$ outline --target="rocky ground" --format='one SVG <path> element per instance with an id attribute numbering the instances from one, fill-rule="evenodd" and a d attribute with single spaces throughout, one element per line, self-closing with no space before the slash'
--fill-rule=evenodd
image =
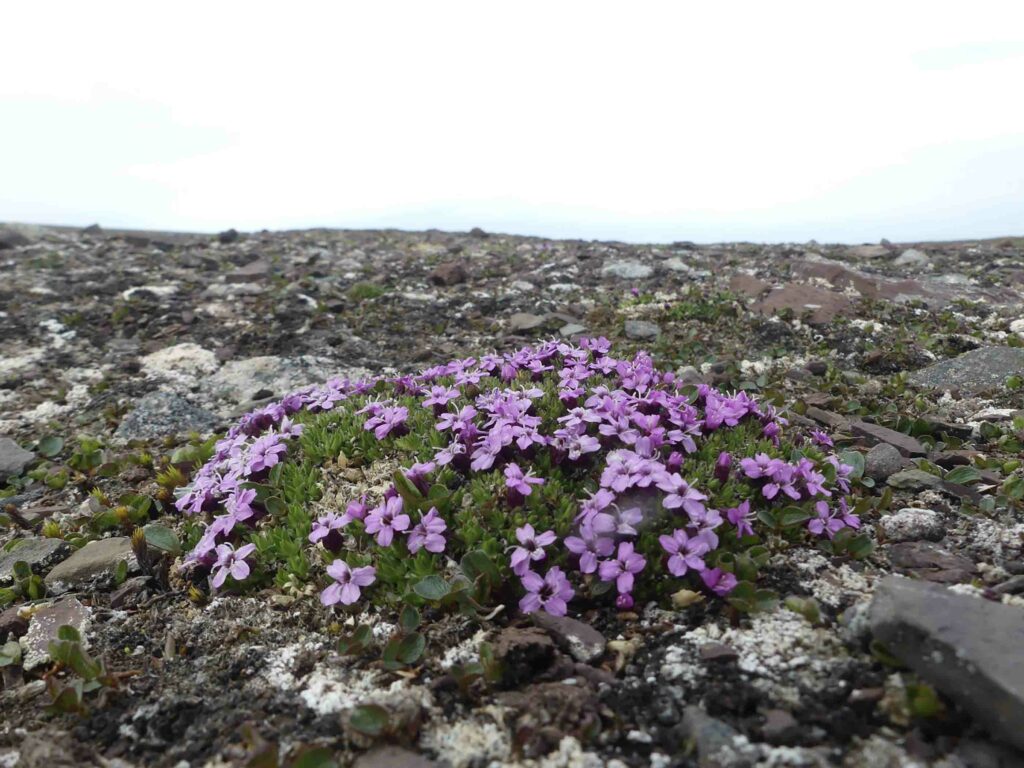
<path id="1" fill-rule="evenodd" d="M 1024 603 L 1024 483 L 1020 461 L 1024 425 L 1024 240 L 860 246 L 718 244 L 633 245 L 442 232 L 337 231 L 196 235 L 0 226 L 0 586 L 10 606 L 0 614 L 0 766 L 356 765 L 361 766 L 1020 766 L 1024 758 Z M 188 465 L 188 446 L 268 399 L 331 376 L 401 371 L 559 335 L 606 335 L 623 351 L 644 347 L 686 379 L 749 389 L 789 407 L 792 430 L 824 426 L 866 460 L 857 494 L 873 500 L 864 522 L 878 546 L 861 560 L 803 548 L 772 555 L 768 580 L 787 605 L 750 615 L 685 594 L 672 604 L 532 622 L 501 614 L 479 625 L 453 616 L 428 616 L 425 660 L 412 670 L 388 671 L 373 653 L 338 653 L 339 626 L 313 598 L 279 593 L 203 602 L 131 546 L 130 532 L 148 519 L 178 525 L 157 484 L 159 472 Z M 105 659 L 111 684 L 84 694 L 85 712 L 54 711 L 48 685 L 71 677 L 47 652 L 58 625 L 77 625 L 91 657 Z M 463 674 L 485 639 L 496 657 L 482 678 Z M 376 638 L 388 638 L 397 617 L 365 616 Z"/>

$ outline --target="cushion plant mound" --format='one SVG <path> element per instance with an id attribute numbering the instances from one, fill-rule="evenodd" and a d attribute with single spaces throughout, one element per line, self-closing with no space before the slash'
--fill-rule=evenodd
<path id="1" fill-rule="evenodd" d="M 626 610 L 637 600 L 659 600 L 683 587 L 704 590 L 745 606 L 759 599 L 752 582 L 772 551 L 809 536 L 834 552 L 863 549 L 858 517 L 847 498 L 854 469 L 831 451 L 832 441 L 820 432 L 789 438 L 777 409 L 742 392 L 727 395 L 708 386 L 680 386 L 671 372 L 658 371 L 644 352 L 629 360 L 614 358 L 606 338 L 572 344 L 552 341 L 506 354 L 452 361 L 411 376 L 354 381 L 330 380 L 323 388 L 306 388 L 249 414 L 231 429 L 177 500 L 177 508 L 191 517 L 188 567 L 194 581 L 205 580 L 216 590 L 247 590 L 273 583 L 296 593 L 318 591 L 323 605 L 452 603 L 473 611 L 485 603 L 508 603 L 523 611 L 564 615 L 570 606 L 606 601 Z"/>

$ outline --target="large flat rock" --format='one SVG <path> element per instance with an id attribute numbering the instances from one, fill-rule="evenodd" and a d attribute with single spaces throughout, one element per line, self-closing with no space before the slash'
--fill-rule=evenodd
<path id="1" fill-rule="evenodd" d="M 112 579 L 119 562 L 127 560 L 130 566 L 134 558 L 129 537 L 113 537 L 90 542 L 53 568 L 44 579 L 49 592 L 57 594 L 86 587 L 98 581 Z"/>
<path id="2" fill-rule="evenodd" d="M 1017 748 L 1024 749 L 1024 664 L 1024 610 L 968 595 L 955 593 L 941 586 L 890 576 L 879 583 L 870 607 L 870 622 L 873 635 L 894 655 L 945 694 L 971 712 L 981 726 Z"/>
<path id="3" fill-rule="evenodd" d="M 1024 375 L 1024 348 L 993 346 L 973 350 L 948 360 L 942 361 L 912 373 L 909 378 L 910 383 L 920 387 L 941 390 L 958 390 L 963 394 L 975 394 L 982 391 L 1003 386 L 1007 378 L 1014 375 Z"/>

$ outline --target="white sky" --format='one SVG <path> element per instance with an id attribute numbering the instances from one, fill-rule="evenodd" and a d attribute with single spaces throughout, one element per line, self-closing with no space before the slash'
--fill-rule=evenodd
<path id="1" fill-rule="evenodd" d="M 208 231 L 319 226 L 466 229 L 637 241 L 808 240 L 857 242 L 995 236 L 1024 233 L 1024 1 L 935 2 L 596 2 L 290 2 L 60 3 L 39 1 L 0 5 L 0 220 Z"/>

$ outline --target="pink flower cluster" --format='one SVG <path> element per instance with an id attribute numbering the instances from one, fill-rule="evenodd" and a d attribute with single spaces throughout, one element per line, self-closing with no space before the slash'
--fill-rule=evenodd
<path id="1" fill-rule="evenodd" d="M 524 589 L 520 610 L 564 614 L 576 591 L 572 581 L 603 580 L 615 589 L 619 608 L 631 608 L 637 576 L 653 565 L 637 550 L 640 533 L 647 525 L 670 531 L 658 537 L 665 569 L 675 578 L 697 574 L 708 589 L 725 596 L 737 585 L 735 575 L 707 563 L 720 544 L 722 525 L 732 526 L 738 538 L 755 534 L 750 499 L 723 511 L 713 508 L 708 493 L 682 474 L 687 459 L 716 431 L 752 423 L 762 438 L 777 447 L 785 421 L 772 406 L 759 404 L 744 392 L 726 395 L 706 385 L 684 392 L 671 372 L 658 371 L 644 352 L 627 361 L 612 357 L 607 339 L 584 339 L 579 346 L 553 341 L 509 353 L 456 360 L 411 376 L 355 382 L 332 379 L 324 388 L 306 388 L 244 417 L 216 446 L 216 452 L 178 501 L 178 509 L 189 514 L 217 513 L 189 558 L 210 567 L 218 550 L 267 513 L 246 483 L 263 480 L 303 429 L 289 419 L 297 411 L 328 412 L 351 398 L 379 391 L 382 383 L 392 398 L 367 402 L 356 412 L 366 417 L 363 427 L 381 441 L 407 433 L 410 410 L 394 398 L 413 398 L 432 414 L 435 430 L 446 436 L 446 445 L 405 471 L 406 479 L 427 496 L 433 475 L 445 467 L 463 475 L 501 471 L 509 507 L 520 506 L 547 481 L 527 468 L 543 450 L 554 465 L 593 473 L 595 488 L 581 501 L 573 530 L 563 532 L 568 570 L 555 565 L 538 574 L 558 536 L 553 530 L 537 533 L 529 523 L 516 529 L 508 565 Z M 713 476 L 724 483 L 732 474 L 753 484 L 767 505 L 782 499 L 815 503 L 816 516 L 806 526 L 812 534 L 832 537 L 840 528 L 860 526 L 843 497 L 833 509 L 834 492 L 848 493 L 850 468 L 833 454 L 826 459 L 834 469 L 834 483 L 828 480 L 822 466 L 804 457 L 793 463 L 761 453 L 737 459 L 721 452 Z M 308 540 L 337 554 L 343 547 L 343 530 L 356 519 L 379 547 L 390 547 L 401 539 L 410 553 L 445 553 L 449 529 L 436 508 L 411 515 L 397 489 L 391 486 L 378 505 L 369 509 L 364 498 L 349 505 L 344 514 L 328 513 L 316 519 Z M 372 569 L 352 569 L 339 559 L 327 571 L 335 581 L 321 596 L 325 603 L 351 603 L 373 580 Z M 556 378 L 562 413 L 546 433 L 536 404 L 546 393 L 537 383 Z M 826 435 L 815 434 L 814 445 L 831 446 Z M 233 574 L 238 554 L 221 568 Z"/>

